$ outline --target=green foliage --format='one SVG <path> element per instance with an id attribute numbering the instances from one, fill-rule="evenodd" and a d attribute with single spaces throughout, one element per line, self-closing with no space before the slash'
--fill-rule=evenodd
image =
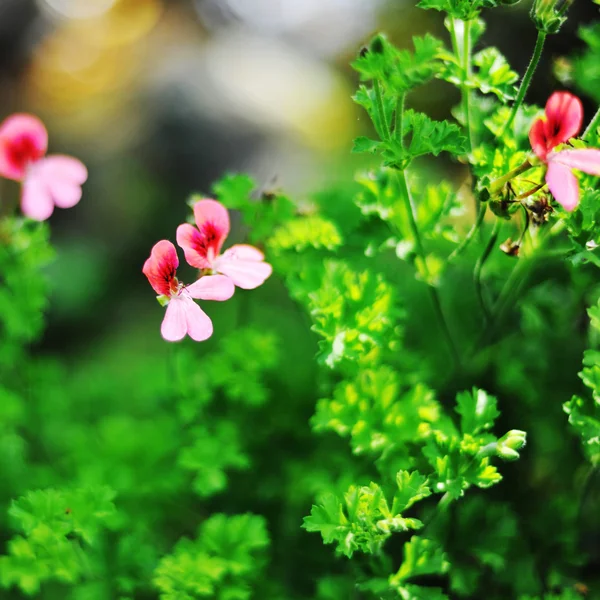
<path id="1" fill-rule="evenodd" d="M 53 360 L 57 329 L 31 352 L 41 333 L 48 292 L 43 270 L 52 256 L 47 226 L 9 217 L 0 221 L 0 329 L 0 497 L 4 555 L 0 557 L 0 585 L 8 600 L 28 595 L 50 600 L 214 599 L 333 600 L 571 598 L 588 587 L 597 596 L 597 469 L 600 456 L 600 304 L 589 311 L 591 335 L 586 339 L 583 308 L 597 296 L 599 198 L 597 177 L 579 174 L 581 205 L 570 213 L 559 208 L 544 185 L 545 165 L 534 161 L 528 136 L 532 121 L 543 113 L 539 106 L 513 105 L 518 78 L 498 48 L 486 46 L 481 10 L 497 6 L 496 0 L 421 0 L 420 7 L 446 12 L 449 40 L 415 36 L 412 49 L 400 49 L 378 34 L 352 63 L 361 81 L 355 98 L 374 126 L 355 139 L 354 152 L 368 153 L 369 171 L 297 202 L 242 175 L 228 175 L 214 185 L 211 193 L 231 210 L 235 234 L 263 249 L 276 274 L 258 291 L 237 290 L 233 300 L 207 309 L 218 333 L 205 344 L 182 343 L 165 348 L 155 328 L 147 334 L 132 317 L 97 335 L 91 322 L 82 348 L 65 346 Z M 597 32 L 594 25 L 582 33 L 589 48 L 573 62 L 574 83 L 597 99 Z M 565 18 L 556 3 L 535 2 L 533 17 L 545 32 Z M 435 94 L 461 100 L 450 112 L 421 113 Z M 139 312 L 115 292 L 110 298 L 121 316 Z M 600 138 L 591 130 L 584 140 L 571 140 L 573 147 L 597 147 Z M 583 445 L 568 443 L 564 410 Z"/>
<path id="2" fill-rule="evenodd" d="M 319 359 L 331 368 L 341 363 L 353 362 L 363 364 L 377 362 L 384 351 L 392 349 L 394 339 L 394 317 L 397 312 L 394 306 L 394 292 L 381 276 L 373 276 L 370 271 L 357 272 L 346 264 L 338 261 L 329 261 L 325 264 L 321 286 L 309 295 L 309 310 L 314 322 L 313 330 L 324 339 L 320 342 Z"/>
<path id="3" fill-rule="evenodd" d="M 401 512 L 416 502 L 426 497 L 431 493 L 423 478 L 417 473 L 410 474 L 400 471 L 397 476 L 398 490 L 394 496 L 391 509 L 381 487 L 372 481 L 368 486 L 351 486 L 344 495 L 343 500 L 331 494 L 325 495 L 321 504 L 313 506 L 310 516 L 304 519 L 304 528 L 310 532 L 320 532 L 326 544 L 337 543 L 336 552 L 349 558 L 357 551 L 369 554 L 378 554 L 386 540 L 395 532 L 404 532 L 422 527 L 422 523 L 417 519 L 403 518 Z"/>
<path id="4" fill-rule="evenodd" d="M 564 404 L 564 410 L 569 416 L 569 422 L 581 438 L 586 455 L 594 466 L 600 461 L 600 352 L 595 349 L 587 349 L 584 354 L 583 364 L 584 368 L 579 374 L 585 386 L 592 391 L 592 398 L 584 398 L 576 395 L 569 401 Z M 596 337 L 600 332 L 600 302 L 588 310 L 592 329 Z"/>
<path id="5" fill-rule="evenodd" d="M 8 542 L 8 555 L 0 557 L 0 583 L 6 588 L 15 585 L 28 595 L 36 594 L 44 582 L 53 580 L 68 583 L 76 583 L 82 578 L 91 576 L 88 553 L 96 552 L 102 530 L 114 522 L 116 511 L 113 501 L 115 493 L 105 486 L 72 490 L 47 489 L 29 492 L 11 505 L 9 514 L 20 533 Z"/>
<path id="6" fill-rule="evenodd" d="M 227 486 L 227 477 L 225 471 L 229 469 L 244 469 L 249 467 L 249 460 L 240 447 L 237 430 L 230 422 L 220 422 L 213 432 L 204 427 L 198 427 L 193 430 L 192 434 L 194 441 L 192 446 L 182 448 L 178 462 L 181 467 L 194 473 L 193 489 L 202 497 L 207 497 L 224 490 Z"/>
<path id="7" fill-rule="evenodd" d="M 445 12 L 455 18 L 465 20 L 471 20 L 477 17 L 480 11 L 484 8 L 489 8 L 497 6 L 501 3 L 496 0 L 420 0 L 418 7 L 425 9 L 432 9 Z"/>
<path id="8" fill-rule="evenodd" d="M 222 514 L 214 514 L 200 526 L 197 538 L 193 541 L 185 539 L 179 541 L 171 554 L 164 557 L 155 570 L 154 583 L 160 592 L 161 600 L 184 600 L 198 598 L 212 598 L 220 600 L 248 600 L 252 595 L 252 585 L 260 575 L 260 566 L 270 542 L 264 519 L 258 516 L 249 514 L 229 516 Z"/>
<path id="9" fill-rule="evenodd" d="M 443 44 L 429 33 L 423 37 L 413 37 L 414 53 L 407 50 L 400 50 L 395 47 L 382 35 L 376 36 L 369 45 L 352 64 L 353 68 L 360 74 L 363 81 L 378 79 L 383 81 L 385 85 L 400 95 L 432 79 L 439 71 L 442 65 L 439 56 Z"/>
<path id="10" fill-rule="evenodd" d="M 9 364 L 17 358 L 22 345 L 32 342 L 41 332 L 43 325 L 43 314 L 47 305 L 48 283 L 41 271 L 54 258 L 54 252 L 49 243 L 49 230 L 46 225 L 16 218 L 5 218 L 0 223 L 0 272 L 2 276 L 2 285 L 0 289 L 0 362 Z"/>

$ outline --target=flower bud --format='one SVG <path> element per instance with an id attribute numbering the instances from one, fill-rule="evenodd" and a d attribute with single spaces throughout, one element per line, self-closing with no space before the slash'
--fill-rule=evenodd
<path id="1" fill-rule="evenodd" d="M 557 34 L 560 28 L 566 20 L 564 14 L 572 2 L 572 0 L 565 0 L 562 2 L 559 0 L 536 0 L 533 5 L 531 11 L 531 17 L 535 24 L 538 30 L 547 34 Z"/>
<path id="2" fill-rule="evenodd" d="M 377 34 L 370 43 L 370 51 L 376 54 L 382 54 L 384 51 L 384 39 L 381 34 Z"/>
<path id="3" fill-rule="evenodd" d="M 511 430 L 498 440 L 496 451 L 497 456 L 505 460 L 515 460 L 519 458 L 519 450 L 523 448 L 526 442 L 526 432 L 518 430 Z"/>

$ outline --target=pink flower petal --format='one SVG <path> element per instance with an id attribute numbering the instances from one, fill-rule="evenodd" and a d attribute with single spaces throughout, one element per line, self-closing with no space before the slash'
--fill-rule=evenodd
<path id="1" fill-rule="evenodd" d="M 545 111 L 547 118 L 547 124 L 546 126 L 548 139 L 552 141 L 552 147 L 567 141 L 578 133 L 581 129 L 583 118 L 583 107 L 580 99 L 568 92 L 556 92 L 551 95 L 546 104 Z"/>
<path id="2" fill-rule="evenodd" d="M 546 136 L 546 122 L 540 118 L 535 121 L 532 126 L 529 133 L 529 140 L 534 152 L 541 160 L 545 162 L 548 151 Z"/>
<path id="3" fill-rule="evenodd" d="M 79 160 L 73 157 L 64 155 L 50 155 L 43 160 L 44 168 L 53 173 L 56 177 L 76 184 L 81 185 L 87 180 L 88 172 L 84 164 Z"/>
<path id="4" fill-rule="evenodd" d="M 196 224 L 200 232 L 205 239 L 205 244 L 207 249 L 212 248 L 215 257 L 220 253 L 222 245 L 229 233 L 230 227 L 230 222 L 227 209 L 217 201 L 210 199 L 204 199 L 195 203 L 193 208 Z"/>
<path id="5" fill-rule="evenodd" d="M 27 167 L 44 156 L 47 150 L 48 138 L 47 132 L 42 122 L 36 116 L 25 114 L 16 114 L 7 118 L 0 126 L 0 176 L 19 181 L 23 180 L 27 171 Z"/>
<path id="6" fill-rule="evenodd" d="M 192 266 L 198 269 L 212 268 L 212 260 L 208 260 L 204 239 L 200 232 L 196 228 L 189 224 L 182 224 L 177 228 L 176 239 L 179 246 L 183 249 L 186 261 Z"/>
<path id="7" fill-rule="evenodd" d="M 245 245 L 235 245 L 229 249 L 215 261 L 214 268 L 219 272 L 231 278 L 235 285 L 243 289 L 253 289 L 261 285 L 272 274 L 272 266 L 268 263 L 262 261 L 263 255 L 259 250 L 251 246 Z"/>
<path id="8" fill-rule="evenodd" d="M 162 322 L 161 329 L 161 336 L 167 341 L 175 342 L 181 340 L 186 334 L 188 330 L 187 319 L 187 309 L 184 300 L 180 297 L 175 297 L 170 300 L 167 306 L 165 315 Z"/>
<path id="9" fill-rule="evenodd" d="M 54 205 L 50 191 L 42 178 L 33 173 L 26 178 L 23 184 L 21 202 L 21 209 L 24 215 L 32 219 L 39 221 L 44 221 L 50 217 L 54 209 Z"/>
<path id="10" fill-rule="evenodd" d="M 193 300 L 188 296 L 182 293 L 181 300 L 184 306 L 187 330 L 188 335 L 194 340 L 199 342 L 208 339 L 213 334 L 213 325 L 211 320 Z"/>
<path id="11" fill-rule="evenodd" d="M 170 296 L 176 287 L 175 275 L 179 263 L 175 247 L 169 240 L 161 240 L 153 246 L 150 257 L 145 262 L 142 270 L 148 279 L 151 285 L 157 294 Z"/>
<path id="12" fill-rule="evenodd" d="M 549 161 L 546 176 L 546 181 L 553 196 L 567 211 L 572 211 L 577 205 L 579 201 L 579 188 L 577 179 L 568 167 L 556 161 Z"/>
<path id="13" fill-rule="evenodd" d="M 234 257 L 238 259 L 256 261 L 264 261 L 264 254 L 260 250 L 253 246 L 245 244 L 236 244 L 223 253 L 224 256 L 229 257 Z"/>
<path id="14" fill-rule="evenodd" d="M 548 155 L 548 161 L 559 163 L 572 169 L 576 169 L 595 176 L 600 176 L 600 150 L 596 149 L 579 149 L 577 150 L 565 150 L 558 152 L 552 153 Z"/>
<path id="15" fill-rule="evenodd" d="M 192 298 L 207 300 L 224 301 L 230 299 L 234 293 L 235 287 L 232 281 L 229 277 L 221 275 L 214 275 L 212 276 L 206 276 L 202 277 L 192 284 L 186 287 L 186 290 Z"/>

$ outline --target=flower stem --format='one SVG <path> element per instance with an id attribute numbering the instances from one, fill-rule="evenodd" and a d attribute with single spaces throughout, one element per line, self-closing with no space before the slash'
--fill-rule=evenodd
<path id="1" fill-rule="evenodd" d="M 468 20 L 464 22 L 463 51 L 463 64 L 464 74 L 461 88 L 465 125 L 467 132 L 467 137 L 469 141 L 469 150 L 473 150 L 473 141 L 470 118 L 470 95 L 468 83 L 471 73 L 470 54 L 471 56 L 471 41 L 470 37 L 471 27 L 471 21 Z"/>
<path id="2" fill-rule="evenodd" d="M 404 200 L 409 222 L 417 253 L 421 260 L 425 276 L 429 280 L 430 275 L 426 259 L 427 258 L 420 234 L 416 218 L 416 209 L 408 184 L 405 170 L 398 170 L 397 175 L 401 194 Z M 458 368 L 461 368 L 461 364 L 460 355 L 454 341 L 443 312 L 439 295 L 437 290 L 428 280 L 427 282 L 430 298 L 444 335 L 449 349 Z"/>
<path id="3" fill-rule="evenodd" d="M 379 116 L 381 131 L 380 135 L 382 135 L 384 141 L 390 140 L 390 132 L 388 123 L 386 118 L 382 95 L 381 88 L 380 84 L 378 80 L 374 80 L 373 86 L 375 91 L 377 111 Z"/>
<path id="4" fill-rule="evenodd" d="M 531 163 L 531 159 L 526 159 L 521 165 L 510 171 L 501 177 L 491 182 L 489 189 L 491 195 L 501 190 L 507 182 L 522 173 L 532 168 L 537 165 Z"/>
<path id="5" fill-rule="evenodd" d="M 497 241 L 502 224 L 501 219 L 496 218 L 492 232 L 482 254 L 477 261 L 474 270 L 473 277 L 477 295 L 486 323 L 489 323 L 492 317 L 484 297 L 481 277 L 483 268 L 493 249 Z"/>
<path id="6" fill-rule="evenodd" d="M 447 261 L 448 264 L 452 262 L 464 251 L 478 231 L 479 231 L 484 219 L 487 209 L 487 204 L 480 203 L 479 211 L 475 222 L 460 245 L 448 256 Z"/>
<path id="7" fill-rule="evenodd" d="M 395 117 L 395 124 L 394 135 L 396 139 L 400 144 L 403 148 L 404 128 L 404 121 L 403 117 L 404 113 L 405 98 L 406 94 L 403 93 L 398 96 Z"/>
<path id="8" fill-rule="evenodd" d="M 521 105 L 524 99 L 532 78 L 540 60 L 547 34 L 547 33 L 539 30 L 533 54 L 518 91 L 517 96 L 508 119 L 504 127 L 501 132 L 500 137 L 504 135 L 512 124 L 517 112 Z"/>
<path id="9" fill-rule="evenodd" d="M 590 135 L 596 132 L 600 126 L 600 106 L 596 113 L 582 135 L 582 140 L 586 140 Z"/>

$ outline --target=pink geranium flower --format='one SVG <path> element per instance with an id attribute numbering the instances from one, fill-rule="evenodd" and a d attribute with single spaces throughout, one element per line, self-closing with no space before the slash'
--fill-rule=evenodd
<path id="1" fill-rule="evenodd" d="M 186 260 L 190 265 L 199 269 L 222 274 L 231 279 L 236 286 L 245 289 L 253 289 L 262 284 L 272 273 L 272 266 L 265 262 L 263 253 L 253 246 L 242 244 L 233 246 L 221 254 L 221 249 L 230 229 L 230 223 L 227 209 L 217 201 L 209 199 L 204 199 L 196 202 L 193 208 L 197 228 L 189 224 L 180 225 L 177 230 L 177 243 L 184 251 Z"/>
<path id="2" fill-rule="evenodd" d="M 566 142 L 580 132 L 583 118 L 583 108 L 580 100 L 575 96 L 567 92 L 554 92 L 545 106 L 545 116 L 535 121 L 530 129 L 529 138 L 534 152 L 547 166 L 545 179 L 554 198 L 568 211 L 572 211 L 579 203 L 579 188 L 577 179 L 573 173 L 572 168 L 593 175 L 600 176 L 600 149 L 568 149 L 554 152 L 555 147 Z"/>
<path id="3" fill-rule="evenodd" d="M 23 213 L 30 218 L 41 221 L 46 220 L 52 214 L 54 207 L 67 208 L 75 206 L 80 200 L 82 194 L 81 185 L 87 180 L 87 168 L 78 160 L 69 156 L 57 155 L 45 157 L 48 144 L 48 134 L 42 122 L 35 116 L 24 114 L 16 114 L 7 118 L 0 126 L 0 176 L 21 182 L 22 186 L 21 208 Z"/>
<path id="4" fill-rule="evenodd" d="M 235 288 L 231 280 L 227 277 L 221 275 L 205 276 L 188 286 L 181 284 L 176 277 L 176 272 L 179 262 L 175 246 L 167 240 L 163 240 L 155 244 L 143 267 L 143 272 L 147 277 L 152 287 L 159 295 L 159 301 L 167 306 L 166 313 L 161 326 L 161 334 L 166 341 L 180 341 L 186 334 L 196 341 L 203 341 L 209 338 L 213 332 L 212 321 L 192 299 L 224 301 L 232 297 Z"/>

